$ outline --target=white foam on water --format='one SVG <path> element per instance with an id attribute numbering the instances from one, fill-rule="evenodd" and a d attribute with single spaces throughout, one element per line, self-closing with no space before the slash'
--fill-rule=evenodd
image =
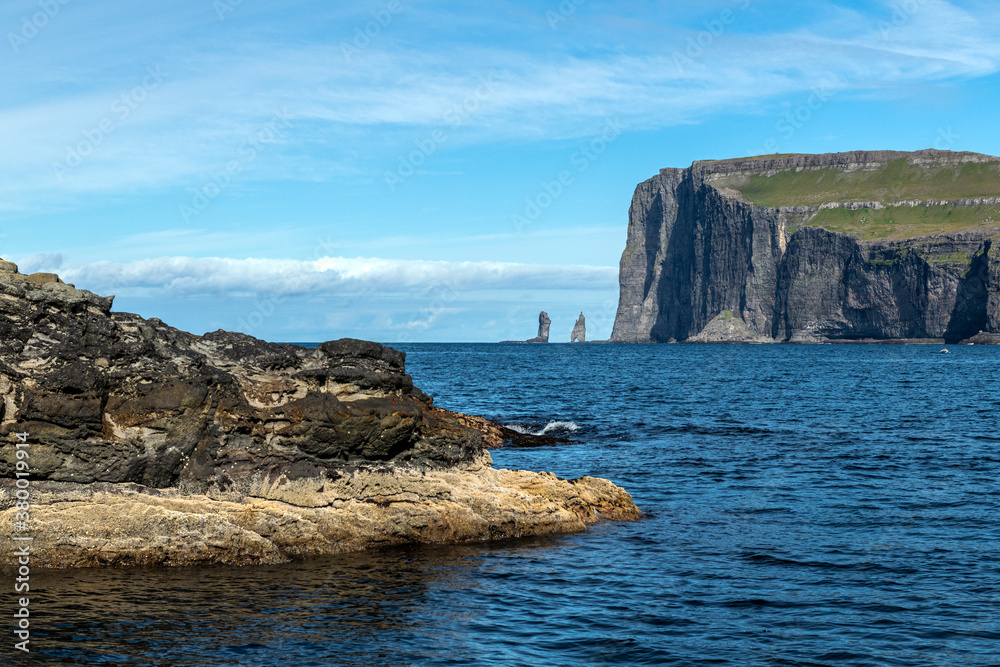
<path id="1" fill-rule="evenodd" d="M 522 434 L 529 435 L 539 436 L 548 434 L 554 431 L 576 431 L 581 427 L 573 421 L 560 421 L 554 420 L 549 422 L 540 430 L 535 431 L 525 425 L 513 423 L 509 424 L 505 424 L 505 427 Z"/>
<path id="2" fill-rule="evenodd" d="M 553 431 L 561 430 L 564 431 L 575 431 L 579 429 L 579 425 L 571 421 L 550 421 L 537 435 L 543 435 Z"/>

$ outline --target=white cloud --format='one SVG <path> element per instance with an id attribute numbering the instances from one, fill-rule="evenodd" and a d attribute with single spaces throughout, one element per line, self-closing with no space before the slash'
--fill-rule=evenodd
<path id="1" fill-rule="evenodd" d="M 495 262 L 444 262 L 371 258 L 326 257 L 313 261 L 281 259 L 247 259 L 164 257 L 121 263 L 104 261 L 82 264 L 66 263 L 61 256 L 33 256 L 20 259 L 21 272 L 57 271 L 63 280 L 96 293 L 148 297 L 287 295 L 331 296 L 367 294 L 418 294 L 423 299 L 447 304 L 458 293 L 482 290 L 601 290 L 616 289 L 618 271 L 615 267 L 538 265 Z M 438 315 L 450 312 L 443 304 Z"/>

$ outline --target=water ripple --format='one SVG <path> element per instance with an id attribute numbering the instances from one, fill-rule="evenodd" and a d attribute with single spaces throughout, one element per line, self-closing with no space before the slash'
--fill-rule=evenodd
<path id="1" fill-rule="evenodd" d="M 603 475 L 627 487 L 648 516 L 635 524 L 603 523 L 584 534 L 465 546 L 407 548 L 266 567 L 42 572 L 31 578 L 37 617 L 35 664 L 151 665 L 576 665 L 580 664 L 853 666 L 858 665 L 1000 665 L 1000 458 L 996 450 L 1000 347 L 962 347 L 943 362 L 922 346 L 587 346 L 407 345 L 407 366 L 416 383 L 446 408 L 498 417 L 538 431 L 555 422 L 574 425 L 568 446 L 493 451 L 497 466 L 553 471 L 562 476 Z"/>

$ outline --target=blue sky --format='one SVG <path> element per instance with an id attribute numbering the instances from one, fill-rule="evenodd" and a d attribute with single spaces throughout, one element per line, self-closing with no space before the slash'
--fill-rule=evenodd
<path id="1" fill-rule="evenodd" d="M 553 340 L 567 339 L 578 312 L 587 314 L 590 338 L 608 338 L 617 301 L 617 274 L 633 187 L 665 167 L 761 153 L 938 148 L 1000 154 L 995 110 L 1000 107 L 1000 9 L 995 2 L 927 0 L 853 2 L 714 0 L 665 2 L 581 0 L 476 3 L 426 0 L 320 1 L 186 0 L 158 3 L 15 0 L 0 5 L 0 221 L 0 255 L 29 271 L 54 271 L 83 289 L 117 296 L 115 308 L 157 318 L 196 334 L 225 327 L 271 340 L 316 341 L 348 336 L 384 341 L 487 341 L 533 337 L 539 309 L 551 314 Z"/>

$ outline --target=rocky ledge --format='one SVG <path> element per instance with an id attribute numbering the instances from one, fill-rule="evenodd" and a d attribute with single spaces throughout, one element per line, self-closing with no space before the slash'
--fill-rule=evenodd
<path id="1" fill-rule="evenodd" d="M 396 544 L 471 541 L 576 531 L 599 519 L 635 520 L 640 514 L 626 491 L 602 479 L 561 480 L 550 474 L 492 469 L 483 435 L 496 432 L 477 420 L 436 408 L 404 371 L 405 354 L 371 342 L 348 339 L 323 343 L 316 349 L 267 343 L 245 335 L 219 331 L 199 337 L 133 314 L 111 312 L 112 300 L 66 285 L 53 276 L 23 276 L 8 262 L 0 268 L 0 512 L 3 525 L 16 526 L 17 433 L 26 434 L 30 491 L 30 519 L 24 531 L 0 533 L 0 565 L 13 565 L 16 535 L 32 536 L 32 564 L 56 567 L 214 563 L 266 563 Z"/>

